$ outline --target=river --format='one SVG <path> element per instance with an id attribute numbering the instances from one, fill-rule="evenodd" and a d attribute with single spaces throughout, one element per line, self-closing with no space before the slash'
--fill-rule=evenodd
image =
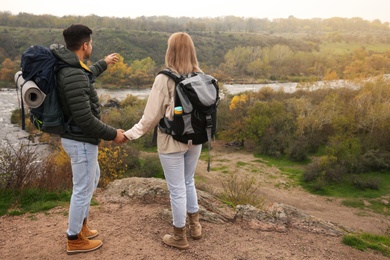
<path id="1" fill-rule="evenodd" d="M 352 88 L 358 87 L 355 82 L 351 81 L 341 80 L 336 80 L 334 81 L 322 81 L 306 83 L 301 84 L 293 82 L 279 83 L 255 84 L 224 84 L 223 89 L 221 95 L 228 94 L 236 95 L 237 94 L 248 91 L 252 92 L 256 92 L 263 88 L 267 87 L 272 89 L 276 91 L 280 90 L 288 93 L 292 93 L 300 89 L 309 90 L 313 90 L 326 87 L 329 88 L 337 88 L 341 86 Z M 118 90 L 98 89 L 99 95 L 107 95 L 120 101 L 124 99 L 128 94 L 136 96 L 140 98 L 145 98 L 149 95 L 150 89 L 138 90 Z"/>
<path id="2" fill-rule="evenodd" d="M 227 84 L 223 85 L 224 89 L 226 89 L 226 93 L 222 93 L 222 97 L 225 94 L 232 94 L 234 95 L 242 92 L 249 91 L 257 91 L 265 87 L 269 87 L 275 90 L 281 89 L 285 92 L 290 93 L 296 91 L 298 83 L 287 82 L 289 83 L 281 83 L 259 84 L 233 84 L 235 85 Z M 145 98 L 149 95 L 150 89 L 138 90 L 118 90 L 98 89 L 99 95 L 106 95 L 116 99 L 120 101 L 124 99 L 127 95 L 131 95 L 136 96 L 140 98 Z"/>

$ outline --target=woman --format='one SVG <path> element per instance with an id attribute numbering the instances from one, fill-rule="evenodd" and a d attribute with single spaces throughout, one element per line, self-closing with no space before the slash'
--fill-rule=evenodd
<path id="1" fill-rule="evenodd" d="M 190 235 L 194 239 L 200 239 L 202 236 L 201 226 L 199 222 L 199 209 L 197 195 L 194 180 L 194 175 L 196 167 L 201 151 L 202 145 L 191 145 L 179 142 L 173 139 L 171 135 L 166 134 L 158 130 L 157 137 L 157 145 L 159 157 L 162 165 L 170 194 L 170 199 L 173 216 L 173 235 L 164 235 L 163 242 L 168 245 L 181 249 L 186 249 L 190 247 L 186 237 L 186 213 L 189 218 Z M 145 108 L 144 113 L 140 121 L 129 130 L 125 132 L 125 136 L 131 141 L 140 137 L 157 126 L 161 118 L 165 116 L 172 119 L 174 111 L 174 94 L 175 82 L 169 77 L 160 73 L 156 77 Z M 176 74 L 185 75 L 195 72 L 202 72 L 199 67 L 194 44 L 190 36 L 187 33 L 179 32 L 173 34 L 168 40 L 168 45 L 165 58 L 165 66 Z"/>

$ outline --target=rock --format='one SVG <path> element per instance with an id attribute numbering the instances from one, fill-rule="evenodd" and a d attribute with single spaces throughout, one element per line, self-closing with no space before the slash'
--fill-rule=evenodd
<path id="1" fill-rule="evenodd" d="M 273 203 L 261 208 L 257 208 L 250 205 L 238 205 L 235 210 L 230 208 L 224 204 L 217 198 L 206 192 L 198 190 L 198 199 L 200 207 L 200 220 L 216 223 L 236 222 L 251 229 L 262 231 L 286 232 L 290 228 L 294 228 L 305 231 L 333 236 L 339 236 L 346 233 L 347 229 L 332 223 L 324 221 L 308 214 L 294 207 L 280 203 Z M 164 220 L 171 221 L 172 215 L 169 200 L 169 192 L 165 180 L 154 178 L 143 178 L 133 177 L 113 181 L 108 185 L 106 190 L 103 194 L 102 198 L 110 202 L 119 203 L 131 203 L 132 200 L 137 200 L 144 203 L 161 203 L 168 207 L 159 213 Z"/>
<path id="2" fill-rule="evenodd" d="M 109 99 L 105 105 L 104 103 L 104 107 L 113 107 L 118 108 L 120 107 L 120 103 L 117 99 L 113 98 L 114 99 Z"/>
<path id="3" fill-rule="evenodd" d="M 132 178 L 126 178 L 113 181 L 108 186 L 104 196 L 108 199 L 113 202 L 120 202 L 129 201 L 129 199 L 138 199 L 145 203 L 154 203 L 159 201 L 165 202 L 169 201 L 169 192 L 165 180 L 161 179 L 153 178 L 142 178 L 134 177 Z"/>
<path id="4" fill-rule="evenodd" d="M 334 236 L 339 236 L 345 233 L 343 229 L 335 225 L 316 218 L 298 209 L 288 205 L 278 203 L 274 203 L 263 209 L 258 209 L 249 205 L 240 205 L 236 207 L 236 214 L 235 219 L 240 222 L 246 222 L 250 223 L 249 226 L 258 226 L 260 230 L 273 228 L 275 231 L 284 232 L 289 228 L 295 228 L 314 233 L 319 233 Z M 252 222 L 256 220 L 259 222 Z"/>
<path id="5" fill-rule="evenodd" d="M 169 198 L 169 192 L 167 186 L 166 181 L 162 179 L 152 178 L 145 178 L 134 177 L 130 178 L 126 178 L 113 181 L 108 185 L 103 197 L 107 201 L 115 203 L 129 203 L 133 198 L 144 203 L 163 203 L 170 207 Z M 198 190 L 198 197 L 200 208 L 201 219 L 213 223 L 221 223 L 233 221 L 233 216 L 226 213 L 223 209 L 228 207 L 221 203 L 211 195 L 205 192 Z M 167 215 L 165 213 L 161 215 Z"/>

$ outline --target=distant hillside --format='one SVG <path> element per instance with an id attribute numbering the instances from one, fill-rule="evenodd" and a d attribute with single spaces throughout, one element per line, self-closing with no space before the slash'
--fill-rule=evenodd
<path id="1" fill-rule="evenodd" d="M 110 29 L 109 28 L 94 29 L 93 38 L 94 51 L 91 60 L 95 60 L 113 52 L 118 52 L 124 57 L 126 62 L 130 62 L 136 59 L 142 59 L 150 56 L 159 66 L 163 64 L 167 44 L 167 40 L 171 34 L 170 32 L 132 31 Z M 239 46 L 258 46 L 262 47 L 271 46 L 278 44 L 288 45 L 294 50 L 311 51 L 315 50 L 317 44 L 310 44 L 304 39 L 289 39 L 285 37 L 261 34 L 241 33 L 234 33 L 192 32 L 191 34 L 197 48 L 198 58 L 200 62 L 209 66 L 215 67 L 222 63 L 225 55 L 229 50 Z M 3 56 L 14 59 L 20 55 L 29 46 L 38 44 L 48 46 L 53 43 L 63 43 L 62 32 L 63 29 L 41 28 L 7 27 L 2 26 L 0 29 L 0 51 Z"/>
<path id="2" fill-rule="evenodd" d="M 76 16 L 69 16 L 59 17 L 48 15 L 35 15 L 24 13 L 13 15 L 7 12 L 0 12 L 0 62 L 7 57 L 13 60 L 29 46 L 35 44 L 40 44 L 48 46 L 52 43 L 62 43 L 62 30 L 73 23 L 82 23 L 91 27 L 94 31 L 94 51 L 92 61 L 112 52 L 118 52 L 124 57 L 126 62 L 150 57 L 159 65 L 163 64 L 167 38 L 174 31 L 186 31 L 192 35 L 198 51 L 198 57 L 201 63 L 208 66 L 215 67 L 223 62 L 224 56 L 227 52 L 239 46 L 243 47 L 248 46 L 271 47 L 277 44 L 289 46 L 293 51 L 311 52 L 319 49 L 324 42 L 349 42 L 365 44 L 390 44 L 389 23 L 383 23 L 377 20 L 371 22 L 359 18 L 297 19 L 292 16 L 286 19 L 277 19 L 271 21 L 267 19 L 246 19 L 232 16 L 216 18 L 194 18 L 182 17 L 178 18 L 164 17 L 117 18 L 101 17 L 93 15 L 84 17 Z"/>

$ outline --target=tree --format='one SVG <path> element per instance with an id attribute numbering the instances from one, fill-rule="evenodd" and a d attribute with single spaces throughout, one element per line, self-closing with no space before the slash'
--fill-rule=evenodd
<path id="1" fill-rule="evenodd" d="M 295 126 L 294 119 L 291 113 L 287 111 L 285 104 L 283 102 L 275 100 L 267 101 L 261 101 L 257 100 L 249 109 L 247 117 L 245 119 L 245 136 L 256 143 L 262 153 L 269 155 L 278 157 L 286 153 L 292 140 L 293 135 L 295 131 Z"/>
<path id="2" fill-rule="evenodd" d="M 221 136 L 226 139 L 235 141 L 239 141 L 243 143 L 245 139 L 245 129 L 246 127 L 245 122 L 247 113 L 249 108 L 253 103 L 253 99 L 249 93 L 245 93 L 243 94 L 234 96 L 231 100 L 229 106 L 225 106 L 225 109 L 229 111 L 223 116 L 227 122 L 223 122 L 224 127 L 225 126 Z M 221 109 L 219 109 L 219 113 L 221 113 Z"/>
<path id="3" fill-rule="evenodd" d="M 17 64 L 10 59 L 8 58 L 7 58 L 1 63 L 0 72 L 0 80 L 2 80 L 12 82 L 14 81 L 14 76 L 17 70 Z"/>
<path id="4" fill-rule="evenodd" d="M 259 59 L 254 60 L 253 62 L 249 63 L 246 70 L 250 73 L 251 73 L 253 77 L 256 77 L 261 76 L 265 78 L 268 78 L 271 67 L 268 63 L 258 58 Z"/>
<path id="5" fill-rule="evenodd" d="M 156 64 L 154 60 L 153 60 L 149 57 L 148 57 L 141 60 L 135 60 L 131 63 L 131 67 L 134 74 L 136 72 L 139 70 L 143 70 L 146 74 L 153 75 L 155 71 Z"/>
<path id="6" fill-rule="evenodd" d="M 131 68 L 133 72 L 130 78 L 131 83 L 137 86 L 141 86 L 151 84 L 153 81 L 156 64 L 150 57 L 140 60 L 134 60 L 131 64 Z"/>
<path id="7" fill-rule="evenodd" d="M 270 49 L 269 58 L 270 56 L 270 63 L 273 69 L 272 74 L 276 76 L 282 76 L 282 72 L 284 71 L 284 67 L 287 65 L 286 61 L 292 58 L 293 54 L 293 53 L 289 46 L 277 44 Z"/>
<path id="8" fill-rule="evenodd" d="M 119 54 L 117 54 L 119 60 L 116 64 L 109 66 L 105 72 L 99 78 L 101 82 L 107 84 L 124 85 L 129 83 L 129 78 L 132 72 L 132 69 L 128 67 L 128 65 L 124 62 L 124 58 Z"/>

